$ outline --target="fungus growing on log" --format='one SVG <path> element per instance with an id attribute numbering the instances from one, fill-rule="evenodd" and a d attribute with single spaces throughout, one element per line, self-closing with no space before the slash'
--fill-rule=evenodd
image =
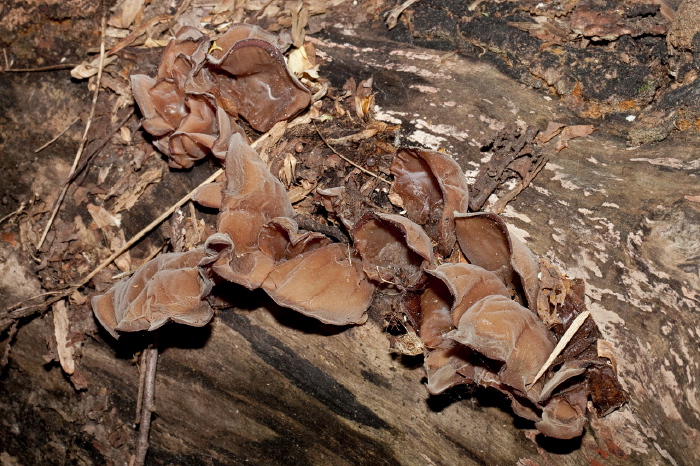
<path id="1" fill-rule="evenodd" d="M 539 289 L 539 266 L 536 256 L 519 240 L 510 233 L 504 221 L 497 214 L 478 212 L 467 214 L 460 214 L 455 216 L 455 225 L 457 240 L 461 250 L 467 260 L 471 263 L 497 274 L 511 291 L 517 295 L 522 290 L 529 306 L 536 306 Z"/>
<path id="2" fill-rule="evenodd" d="M 155 79 L 145 75 L 132 75 L 132 84 L 134 97 L 144 115 L 143 128 L 154 136 L 154 145 L 169 158 L 169 165 L 174 168 L 189 168 L 198 160 L 209 154 L 217 142 L 225 148 L 232 133 L 245 134 L 234 120 L 240 116 L 258 131 L 267 131 L 276 123 L 294 116 L 309 105 L 312 95 L 288 70 L 283 56 L 277 47 L 275 37 L 253 26 L 239 24 L 234 26 L 213 46 L 210 39 L 194 28 L 183 27 L 165 49 Z"/>
<path id="3" fill-rule="evenodd" d="M 110 334 L 118 339 L 118 332 L 129 332 L 145 330 L 152 331 L 171 321 L 199 327 L 207 324 L 213 315 L 213 311 L 204 297 L 210 290 L 211 286 L 200 274 L 197 265 L 204 256 L 204 250 L 200 248 L 184 253 L 167 253 L 153 259 L 141 267 L 131 276 L 113 285 L 106 293 L 93 297 L 91 304 L 97 319 Z"/>
<path id="4" fill-rule="evenodd" d="M 422 268 L 423 263 L 432 264 L 433 260 L 432 246 L 430 240 L 421 227 L 408 219 L 397 215 L 368 212 L 356 223 L 353 232 L 354 243 L 363 260 L 363 267 L 368 277 L 378 282 L 396 285 L 403 288 L 416 288 L 424 278 Z"/>
<path id="5" fill-rule="evenodd" d="M 213 91 L 220 106 L 229 114 L 242 116 L 256 131 L 267 132 L 276 122 L 289 119 L 308 106 L 311 100 L 311 94 L 288 69 L 283 55 L 275 45 L 276 41 L 274 36 L 254 26 L 239 24 L 233 26 L 228 32 L 220 37 L 208 56 L 208 64 L 216 85 Z"/>
<path id="6" fill-rule="evenodd" d="M 414 148 L 405 148 L 398 150 L 391 166 L 391 172 L 395 180 L 391 189 L 401 197 L 409 219 L 424 227 L 429 236 L 438 243 L 438 252 L 444 256 L 449 255 L 455 242 L 454 219 L 454 212 L 468 212 L 468 185 L 460 167 L 450 156 L 441 152 Z"/>
<path id="7" fill-rule="evenodd" d="M 250 146 L 235 119 L 240 117 L 256 130 L 265 131 L 309 106 L 311 94 L 289 73 L 275 37 L 254 26 L 235 25 L 214 43 L 194 29 L 184 28 L 165 50 L 157 78 L 133 76 L 134 95 L 144 115 L 143 125 L 174 167 L 187 167 L 210 152 L 224 164 L 226 180 L 199 188 L 193 199 L 203 205 L 218 209 L 217 230 L 200 247 L 186 253 L 165 254 L 147 263 L 132 276 L 91 301 L 96 317 L 113 336 L 124 331 L 154 330 L 168 321 L 204 326 L 213 314 L 207 300 L 215 283 L 233 282 L 249 289 L 262 289 L 278 304 L 331 325 L 364 324 L 375 293 L 402 292 L 397 308 L 407 318 L 402 321 L 421 338 L 429 392 L 435 395 L 459 384 L 474 384 L 494 389 L 510 399 L 516 415 L 532 420 L 541 433 L 555 438 L 572 438 L 582 433 L 589 398 L 603 415 L 627 401 L 607 354 L 598 350 L 602 335 L 584 307 L 582 286 L 567 279 L 512 235 L 499 215 L 480 212 L 468 213 L 468 186 L 460 167 L 447 153 L 413 148 L 399 148 L 391 165 L 392 191 L 404 214 L 360 210 L 342 186 L 316 190 L 316 199 L 344 225 L 353 244 L 340 244 L 318 231 L 301 231 L 285 188 Z"/>

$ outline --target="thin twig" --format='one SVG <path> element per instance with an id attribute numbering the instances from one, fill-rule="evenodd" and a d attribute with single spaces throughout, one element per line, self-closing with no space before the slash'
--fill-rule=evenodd
<path id="1" fill-rule="evenodd" d="M 55 65 L 49 65 L 41 67 L 33 68 L 11 68 L 1 70 L 4 72 L 39 72 L 59 70 L 66 69 L 71 69 L 78 65 L 74 64 L 57 64 Z"/>
<path id="2" fill-rule="evenodd" d="M 335 148 L 330 145 L 317 126 L 314 124 L 315 129 L 321 139 L 331 151 L 351 165 L 365 173 L 378 179 L 390 185 L 391 185 L 391 182 L 380 176 L 364 168 L 338 152 Z"/>
<path id="3" fill-rule="evenodd" d="M 141 420 L 145 383 L 147 369 L 146 368 L 147 358 L 148 352 L 144 350 L 141 354 L 139 370 L 139 385 L 138 390 L 136 410 L 135 419 L 134 423 L 139 424 Z"/>
<path id="4" fill-rule="evenodd" d="M 271 4 L 273 0 L 267 0 L 258 10 L 254 16 L 253 19 L 254 21 L 258 19 L 265 11 L 270 4 Z"/>
<path id="5" fill-rule="evenodd" d="M 225 173 L 223 169 L 219 169 L 200 184 L 148 225 L 141 230 L 118 250 L 105 260 L 79 283 L 73 286 L 80 287 L 87 283 L 103 269 L 114 261 L 118 257 L 171 215 L 178 209 L 192 198 L 197 190 L 206 185 L 213 182 Z M 251 144 L 251 147 L 256 148 L 260 139 L 258 139 Z"/>
<path id="6" fill-rule="evenodd" d="M 72 127 L 72 125 L 76 123 L 79 119 L 79 117 L 75 119 L 67 126 L 67 127 L 56 136 L 46 143 L 40 147 L 35 150 L 34 153 L 38 153 L 53 143 Z"/>
<path id="7" fill-rule="evenodd" d="M 22 307 L 12 310 L 7 310 L 0 313 L 0 332 L 2 332 L 18 320 L 32 315 L 45 310 L 54 303 L 70 295 L 76 288 L 70 288 L 59 292 L 59 294 L 39 304 Z"/>
<path id="8" fill-rule="evenodd" d="M 166 219 L 179 208 L 191 199 L 197 190 L 201 187 L 214 181 L 225 172 L 222 168 L 218 170 L 198 186 L 198 187 L 191 191 L 149 224 L 140 231 L 126 243 L 105 260 L 78 284 L 74 285 L 79 287 L 87 283 L 103 269 L 110 264 L 123 253 Z"/>
<path id="9" fill-rule="evenodd" d="M 553 362 L 565 348 L 576 333 L 590 315 L 590 311 L 586 311 L 578 315 L 566 331 L 554 349 L 533 380 L 529 385 L 531 387 L 539 380 Z"/>
<path id="10" fill-rule="evenodd" d="M 550 157 L 544 156 L 539 159 L 532 170 L 527 174 L 525 178 L 520 181 L 513 189 L 500 198 L 491 206 L 489 210 L 497 214 L 502 213 L 508 203 L 514 199 L 526 188 L 527 188 L 544 167 L 548 161 Z"/>
<path id="11" fill-rule="evenodd" d="M 87 122 L 80 145 L 76 154 L 73 164 L 69 173 L 69 180 L 65 182 L 63 187 L 55 203 L 50 217 L 47 223 L 37 246 L 37 250 L 41 250 L 42 246 L 60 208 L 67 191 L 70 184 L 70 179 L 73 175 L 76 169 L 81 156 L 86 144 L 89 130 L 91 126 L 97 104 L 101 82 L 103 68 L 104 64 L 105 50 L 106 12 L 102 15 L 101 32 L 100 57 L 91 110 Z"/>
<path id="12" fill-rule="evenodd" d="M 7 312 L 20 307 L 28 302 L 38 298 L 49 296 L 60 295 L 71 288 L 69 287 L 59 290 L 55 290 L 38 294 L 28 298 L 16 304 L 11 306 L 4 311 Z"/>
<path id="13" fill-rule="evenodd" d="M 156 373 L 158 356 L 157 335 L 154 335 L 154 343 L 144 350 L 145 356 L 145 373 L 143 389 L 143 399 L 141 409 L 141 415 L 139 425 L 139 430 L 135 454 L 133 464 L 137 466 L 143 466 L 149 445 L 149 436 L 152 414 L 155 410 L 155 377 Z"/>
<path id="14" fill-rule="evenodd" d="M 171 18 L 169 15 L 158 15 L 136 27 L 134 31 L 118 43 L 107 52 L 107 56 L 115 55 L 117 53 L 130 45 L 149 28 L 160 22 L 167 21 Z"/>
<path id="15" fill-rule="evenodd" d="M 319 232 L 343 244 L 350 244 L 350 239 L 343 231 L 338 228 L 333 226 L 320 224 L 311 218 L 301 214 L 295 214 L 294 219 L 300 228 L 310 231 Z"/>
<path id="16" fill-rule="evenodd" d="M 14 216 L 18 216 L 27 206 L 27 202 L 22 202 L 18 208 L 14 211 L 8 214 L 0 219 L 0 225 L 8 219 Z"/>

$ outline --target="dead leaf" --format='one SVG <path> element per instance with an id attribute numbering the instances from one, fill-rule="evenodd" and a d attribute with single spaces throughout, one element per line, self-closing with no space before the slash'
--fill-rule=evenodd
<path id="1" fill-rule="evenodd" d="M 585 137 L 591 134 L 595 129 L 592 125 L 576 125 L 572 126 L 567 126 L 562 130 L 556 145 L 556 151 L 559 152 L 568 146 L 568 141 L 572 139 L 581 137 Z"/>
<path id="2" fill-rule="evenodd" d="M 121 224 L 121 216 L 112 214 L 102 207 L 92 204 L 88 204 L 87 209 L 93 220 L 99 229 L 104 231 L 109 227 L 114 227 L 119 228 Z"/>
<path id="3" fill-rule="evenodd" d="M 546 129 L 538 134 L 534 141 L 540 144 L 544 144 L 560 133 L 562 129 L 566 126 L 565 124 L 556 122 L 550 121 Z"/>
<path id="4" fill-rule="evenodd" d="M 301 1 L 296 6 L 291 9 L 291 15 L 292 21 L 291 26 L 291 30 L 293 45 L 298 48 L 302 47 L 304 42 L 305 34 L 304 28 L 307 27 L 309 15 L 309 6 L 305 2 Z"/>
<path id="5" fill-rule="evenodd" d="M 146 0 L 122 0 L 111 9 L 116 13 L 108 20 L 108 24 L 118 28 L 125 29 L 130 27 L 139 14 L 143 15 L 143 7 Z"/>
<path id="6" fill-rule="evenodd" d="M 296 77 L 300 79 L 304 77 L 310 78 L 315 80 L 319 78 L 318 69 L 319 71 L 319 66 L 316 62 L 315 57 L 315 50 L 313 44 L 307 43 L 291 52 L 288 57 L 287 63 L 290 70 Z"/>
<path id="7" fill-rule="evenodd" d="M 54 332 L 59 360 L 62 368 L 69 376 L 75 372 L 75 362 L 74 358 L 75 348 L 70 342 L 68 335 L 69 323 L 66 303 L 63 299 L 52 305 L 53 311 Z"/>
<path id="8" fill-rule="evenodd" d="M 138 201 L 145 191 L 148 186 L 161 180 L 162 176 L 162 171 L 161 167 L 156 167 L 140 173 L 137 178 L 135 184 L 131 185 L 136 174 L 133 173 L 124 178 L 128 184 L 121 184 L 122 180 L 115 185 L 110 192 L 109 197 L 114 190 L 120 186 L 125 188 L 110 210 L 116 214 L 123 210 L 131 209 Z"/>

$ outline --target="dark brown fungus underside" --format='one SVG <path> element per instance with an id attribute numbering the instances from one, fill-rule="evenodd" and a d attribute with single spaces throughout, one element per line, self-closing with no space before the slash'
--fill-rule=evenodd
<path id="1" fill-rule="evenodd" d="M 391 172 L 394 177 L 393 191 L 400 195 L 405 207 L 407 217 L 425 228 L 428 235 L 438 244 L 437 251 L 444 256 L 449 256 L 455 243 L 454 212 L 468 212 L 468 183 L 459 165 L 447 154 L 440 152 L 414 148 L 402 148 L 396 154 L 391 166 Z"/>
<path id="2" fill-rule="evenodd" d="M 408 219 L 398 215 L 368 212 L 357 222 L 353 230 L 354 244 L 363 260 L 364 271 L 372 280 L 386 284 L 396 285 L 402 288 L 414 288 L 420 285 L 425 276 L 422 270 L 423 263 L 431 264 L 433 260 L 432 247 L 430 240 L 421 227 Z"/>

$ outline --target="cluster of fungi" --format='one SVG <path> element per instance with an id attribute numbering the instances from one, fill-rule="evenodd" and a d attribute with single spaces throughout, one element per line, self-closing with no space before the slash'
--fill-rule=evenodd
<path id="1" fill-rule="evenodd" d="M 446 153 L 415 148 L 399 148 L 391 166 L 392 194 L 404 204 L 401 213 L 351 212 L 343 202 L 344 187 L 317 189 L 316 195 L 327 211 L 349 233 L 350 245 L 338 242 L 320 232 L 301 230 L 284 186 L 270 171 L 247 141 L 241 120 L 260 133 L 304 110 L 311 103 L 311 93 L 289 72 L 275 37 L 251 25 L 236 25 L 214 42 L 194 28 L 184 28 L 165 50 L 156 77 L 132 76 L 134 96 L 144 116 L 142 124 L 172 167 L 185 168 L 212 153 L 225 167 L 225 181 L 202 186 L 193 198 L 199 203 L 218 210 L 217 230 L 197 249 L 160 255 L 91 301 L 98 321 L 115 337 L 120 333 L 155 329 L 170 321 L 196 326 L 207 325 L 214 313 L 211 302 L 215 285 L 229 281 L 251 289 L 263 289 L 277 304 L 332 325 L 364 324 L 367 311 L 376 295 L 390 291 L 406 331 L 420 339 L 430 393 L 437 394 L 462 383 L 494 388 L 509 397 L 515 414 L 534 421 L 537 429 L 546 436 L 565 439 L 581 435 L 589 409 L 605 415 L 626 401 L 610 359 L 600 356 L 600 332 L 590 316 L 552 362 L 548 359 L 569 326 L 585 309 L 581 282 L 567 279 L 553 265 L 537 257 L 511 233 L 499 215 L 469 211 L 469 188 L 460 166 Z"/>

